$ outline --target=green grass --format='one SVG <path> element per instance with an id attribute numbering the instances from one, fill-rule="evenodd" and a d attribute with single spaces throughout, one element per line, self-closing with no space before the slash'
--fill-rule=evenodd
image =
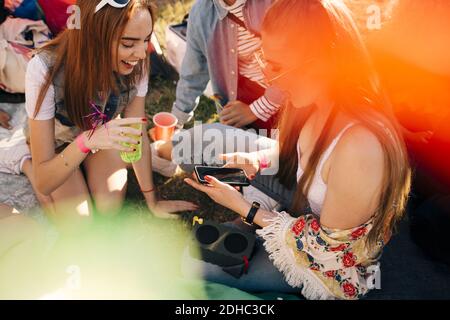
<path id="1" fill-rule="evenodd" d="M 155 26 L 155 31 L 158 38 L 163 48 L 165 47 L 165 30 L 169 25 L 174 24 L 180 23 L 185 15 L 188 14 L 194 2 L 193 0 L 155 0 L 156 14 L 158 18 L 157 22 Z"/>
<path id="2" fill-rule="evenodd" d="M 146 102 L 146 111 L 150 118 L 157 113 L 165 111 L 170 112 L 176 97 L 176 81 L 159 78 L 151 82 L 148 96 Z M 193 126 L 194 121 L 200 121 L 203 123 L 210 123 L 218 120 L 214 103 L 209 99 L 203 96 L 201 99 L 193 120 L 185 125 L 185 128 L 189 128 Z"/>

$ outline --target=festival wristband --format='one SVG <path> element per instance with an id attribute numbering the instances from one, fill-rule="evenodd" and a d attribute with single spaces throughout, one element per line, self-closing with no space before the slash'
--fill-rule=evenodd
<path id="1" fill-rule="evenodd" d="M 141 192 L 145 194 L 147 193 L 151 193 L 155 191 L 155 188 L 152 188 L 148 190 L 142 190 L 141 188 Z"/>
<path id="2" fill-rule="evenodd" d="M 82 153 L 87 154 L 92 151 L 90 150 L 92 149 L 87 148 L 84 142 L 84 138 L 83 134 L 80 134 L 76 139 L 76 144 L 78 148 Z"/>

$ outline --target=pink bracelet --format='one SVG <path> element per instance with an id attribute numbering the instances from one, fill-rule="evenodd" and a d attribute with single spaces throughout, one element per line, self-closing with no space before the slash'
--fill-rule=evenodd
<path id="1" fill-rule="evenodd" d="M 152 188 L 148 190 L 142 190 L 141 188 L 141 191 L 143 194 L 150 193 L 154 192 L 156 189 L 157 188 Z"/>
<path id="2" fill-rule="evenodd" d="M 90 150 L 92 149 L 87 148 L 84 142 L 84 138 L 83 134 L 81 134 L 76 138 L 76 142 L 77 146 L 82 153 L 87 154 L 92 151 Z"/>

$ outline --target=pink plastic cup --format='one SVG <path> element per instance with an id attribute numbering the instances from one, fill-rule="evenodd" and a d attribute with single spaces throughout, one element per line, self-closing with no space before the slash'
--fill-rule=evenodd
<path id="1" fill-rule="evenodd" d="M 153 118 L 153 122 L 155 125 L 155 140 L 171 141 L 175 131 L 178 120 L 173 114 L 166 112 L 162 112 L 157 114 Z"/>

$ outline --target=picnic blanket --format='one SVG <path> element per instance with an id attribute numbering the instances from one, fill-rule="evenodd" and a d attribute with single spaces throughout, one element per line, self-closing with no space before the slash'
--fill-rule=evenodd
<path id="1" fill-rule="evenodd" d="M 43 47 L 42 46 L 51 39 L 51 33 L 48 27 L 42 20 L 36 21 L 22 18 L 18 18 L 8 17 L 5 22 L 2 23 L 0 27 L 0 38 L 7 40 L 9 42 L 25 46 L 31 49 Z"/>
<path id="2" fill-rule="evenodd" d="M 24 104 L 17 104 L 1 103 L 0 108 L 9 113 L 12 118 L 10 122 L 13 128 L 11 131 L 0 127 L 0 154 L 8 152 L 9 161 L 21 160 L 16 158 L 22 157 L 24 148 L 26 148 L 25 136 L 23 132 L 27 119 L 27 115 L 25 109 Z M 0 172 L 0 203 L 4 203 L 14 207 L 22 212 L 37 207 L 38 203 L 30 183 L 27 177 L 22 175 L 11 174 Z"/>

